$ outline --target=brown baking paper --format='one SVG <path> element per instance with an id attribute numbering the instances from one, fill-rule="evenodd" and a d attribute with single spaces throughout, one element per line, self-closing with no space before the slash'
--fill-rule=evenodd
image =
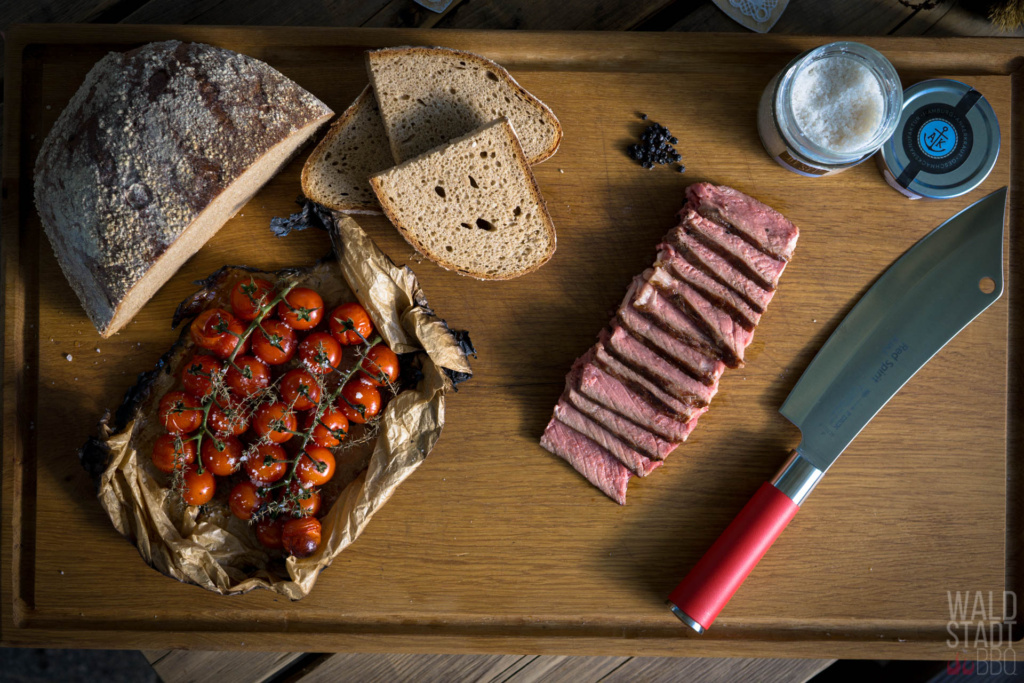
<path id="1" fill-rule="evenodd" d="M 82 449 L 82 463 L 98 477 L 99 500 L 117 530 L 135 544 L 146 562 L 166 575 L 228 596 L 263 587 L 297 600 L 311 592 L 320 571 L 355 540 L 396 489 L 423 462 L 439 438 L 444 424 L 446 393 L 472 373 L 466 356 L 473 350 L 464 333 L 454 332 L 432 312 L 412 270 L 393 264 L 352 218 L 317 208 L 318 221 L 329 229 L 338 259 L 325 260 L 312 268 L 274 273 L 275 279 L 285 275 L 321 292 L 328 308 L 356 298 L 366 309 L 383 339 L 397 354 L 414 354 L 403 357 L 402 390 L 387 403 L 375 438 L 351 449 L 336 451 L 337 468 L 334 480 L 320 490 L 327 512 L 322 515 L 323 537 L 317 553 L 302 559 L 264 551 L 248 524 L 229 514 L 225 487 L 219 481 L 217 497 L 202 509 L 184 506 L 167 488 L 167 476 L 151 465 L 149 453 L 162 428 L 156 418 L 158 401 L 176 382 L 182 366 L 194 348 L 185 333 L 151 373 L 144 373 L 116 413 L 108 414 L 100 424 L 101 434 Z M 233 283 L 253 269 L 225 267 L 210 277 L 196 294 L 182 304 L 175 319 L 192 316 L 211 305 L 223 304 Z M 423 377 L 409 387 L 405 360 L 414 357 Z"/>

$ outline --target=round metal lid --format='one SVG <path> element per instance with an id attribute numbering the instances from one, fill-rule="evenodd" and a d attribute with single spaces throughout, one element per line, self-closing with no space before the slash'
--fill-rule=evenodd
<path id="1" fill-rule="evenodd" d="M 894 134 L 881 148 L 882 159 L 896 184 L 913 194 L 933 198 L 949 198 L 963 195 L 978 186 L 992 170 L 998 156 L 1001 138 L 997 118 L 990 104 L 978 91 L 961 82 L 947 79 L 934 79 L 920 82 L 906 89 L 900 121 Z"/>

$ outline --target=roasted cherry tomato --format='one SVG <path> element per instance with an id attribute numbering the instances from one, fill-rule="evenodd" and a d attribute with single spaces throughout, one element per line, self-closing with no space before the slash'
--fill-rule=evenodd
<path id="1" fill-rule="evenodd" d="M 157 438 L 152 453 L 152 461 L 157 468 L 166 473 L 172 473 L 179 463 L 183 466 L 190 465 L 195 461 L 196 453 L 195 441 L 181 441 L 175 434 L 164 434 Z"/>
<path id="2" fill-rule="evenodd" d="M 329 408 L 319 419 L 311 434 L 312 442 L 318 446 L 326 448 L 332 448 L 338 446 L 345 437 L 349 428 L 349 422 L 342 412 L 336 408 Z M 305 429 L 309 431 L 315 414 L 310 414 L 305 423 Z"/>
<path id="3" fill-rule="evenodd" d="M 262 307 L 268 304 L 273 298 L 274 284 L 264 279 L 251 276 L 238 282 L 232 290 L 230 298 L 232 310 L 235 316 L 244 321 L 251 321 L 256 319 Z"/>
<path id="4" fill-rule="evenodd" d="M 288 489 L 288 496 L 292 499 L 293 503 L 288 507 L 289 511 L 295 516 L 302 517 L 308 517 L 315 516 L 319 510 L 321 505 L 321 498 L 319 492 L 313 488 L 307 488 L 293 483 Z"/>
<path id="5" fill-rule="evenodd" d="M 252 356 L 239 356 L 234 360 L 234 365 L 229 368 L 226 374 L 226 382 L 233 392 L 240 397 L 248 397 L 269 386 L 271 376 L 269 368 L 266 363 Z"/>
<path id="6" fill-rule="evenodd" d="M 212 356 L 196 354 L 186 365 L 182 372 L 181 378 L 186 390 L 198 397 L 203 397 L 210 393 L 213 385 L 211 378 L 223 372 L 222 362 Z"/>
<path id="7" fill-rule="evenodd" d="M 250 454 L 243 466 L 252 482 L 261 485 L 266 485 L 277 481 L 284 477 L 288 469 L 288 456 L 281 447 L 273 444 L 266 444 L 258 447 L 255 454 Z"/>
<path id="8" fill-rule="evenodd" d="M 310 371 L 320 374 L 324 374 L 339 366 L 342 356 L 342 347 L 330 334 L 323 332 L 314 332 L 306 337 L 299 345 L 299 356 L 301 360 Z"/>
<path id="9" fill-rule="evenodd" d="M 183 475 L 182 497 L 186 504 L 194 506 L 204 505 L 213 498 L 215 491 L 215 476 L 210 470 L 204 470 L 201 474 L 195 466 L 191 465 L 186 468 Z"/>
<path id="10" fill-rule="evenodd" d="M 350 380 L 342 389 L 340 398 L 338 402 L 338 408 L 351 423 L 364 424 L 379 413 L 381 406 L 381 397 L 379 391 L 373 386 L 359 380 Z"/>
<path id="11" fill-rule="evenodd" d="M 321 395 L 321 389 L 314 376 L 304 369 L 294 369 L 285 374 L 278 385 L 278 389 L 285 402 L 293 406 L 297 410 L 304 411 L 313 408 L 319 403 Z"/>
<path id="12" fill-rule="evenodd" d="M 387 382 L 392 384 L 398 379 L 399 373 L 398 357 L 386 344 L 378 344 L 371 348 L 361 365 L 360 377 L 365 382 L 378 387 L 386 382 L 383 381 L 386 377 Z"/>
<path id="13" fill-rule="evenodd" d="M 373 325 L 365 309 L 359 303 L 346 303 L 335 308 L 332 312 L 329 319 L 329 328 L 332 335 L 341 345 L 355 345 L 363 343 L 364 339 L 369 340 L 374 330 Z"/>
<path id="14" fill-rule="evenodd" d="M 287 520 L 284 524 L 282 532 L 283 549 L 291 555 L 302 558 L 313 554 L 318 549 L 321 539 L 321 524 L 315 517 L 305 517 Z"/>
<path id="15" fill-rule="evenodd" d="M 243 447 L 240 441 L 234 435 L 216 439 L 208 438 L 204 439 L 201 448 L 201 455 L 204 467 L 218 476 L 228 476 L 240 470 Z M 221 448 L 217 448 L 219 440 Z"/>
<path id="16" fill-rule="evenodd" d="M 225 405 L 214 402 L 210 408 L 207 419 L 207 425 L 216 436 L 237 436 L 242 434 L 249 428 L 249 418 L 245 413 L 241 403 L 233 400 Z"/>
<path id="17" fill-rule="evenodd" d="M 223 309 L 213 308 L 201 312 L 195 319 L 190 328 L 191 335 L 196 344 L 222 358 L 226 358 L 232 355 L 239 344 L 245 331 L 245 327 L 242 322 Z M 248 345 L 248 338 L 242 343 L 238 354 L 244 353 Z"/>
<path id="18" fill-rule="evenodd" d="M 282 535 L 284 519 L 264 519 L 257 522 L 255 526 L 255 534 L 259 542 L 265 547 L 269 549 L 279 550 L 283 548 Z"/>
<path id="19" fill-rule="evenodd" d="M 327 483 L 334 476 L 336 463 L 333 454 L 325 448 L 314 446 L 307 446 L 296 469 L 296 475 L 299 482 L 305 487 L 321 486 Z"/>
<path id="20" fill-rule="evenodd" d="M 291 439 L 297 426 L 297 419 L 294 411 L 289 409 L 286 404 L 279 402 L 261 405 L 257 411 L 253 423 L 254 428 L 257 434 L 275 443 L 283 443 Z"/>
<path id="21" fill-rule="evenodd" d="M 247 521 L 251 519 L 254 512 L 269 500 L 267 496 L 261 494 L 259 486 L 250 481 L 242 481 L 235 485 L 229 495 L 229 506 L 233 514 L 240 519 Z"/>
<path id="22" fill-rule="evenodd" d="M 159 417 L 161 422 L 168 431 L 173 434 L 186 434 L 194 431 L 202 425 L 203 414 L 199 401 L 192 395 L 183 391 L 172 391 L 164 395 L 159 404 Z"/>
<path id="23" fill-rule="evenodd" d="M 324 311 L 323 300 L 317 292 L 311 289 L 298 287 L 291 290 L 278 305 L 277 314 L 284 323 L 297 330 L 308 330 L 317 326 L 323 317 Z"/>
<path id="24" fill-rule="evenodd" d="M 253 353 L 257 358 L 270 365 L 279 365 L 285 363 L 294 356 L 297 344 L 296 336 L 294 330 L 277 319 L 265 319 L 253 333 L 252 337 Z"/>

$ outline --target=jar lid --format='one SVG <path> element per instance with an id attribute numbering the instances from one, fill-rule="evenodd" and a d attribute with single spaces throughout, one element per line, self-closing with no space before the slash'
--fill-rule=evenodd
<path id="1" fill-rule="evenodd" d="M 990 104 L 978 91 L 961 82 L 947 79 L 934 79 L 917 83 L 904 91 L 902 114 L 895 132 L 881 148 L 882 171 L 890 185 L 911 197 L 950 198 L 965 194 L 983 182 L 994 166 L 999 152 L 1001 137 L 997 118 Z"/>

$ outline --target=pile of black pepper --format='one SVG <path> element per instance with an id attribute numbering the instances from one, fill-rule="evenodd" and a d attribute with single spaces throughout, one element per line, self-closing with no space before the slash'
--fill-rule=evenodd
<path id="1" fill-rule="evenodd" d="M 681 156 L 673 146 L 679 142 L 664 125 L 653 123 L 641 134 L 641 143 L 630 145 L 627 149 L 628 156 L 648 170 L 653 170 L 656 164 L 660 165 L 676 163 L 681 173 L 686 171 L 685 167 L 681 162 Z M 647 114 L 639 114 L 642 120 L 648 120 Z"/>

